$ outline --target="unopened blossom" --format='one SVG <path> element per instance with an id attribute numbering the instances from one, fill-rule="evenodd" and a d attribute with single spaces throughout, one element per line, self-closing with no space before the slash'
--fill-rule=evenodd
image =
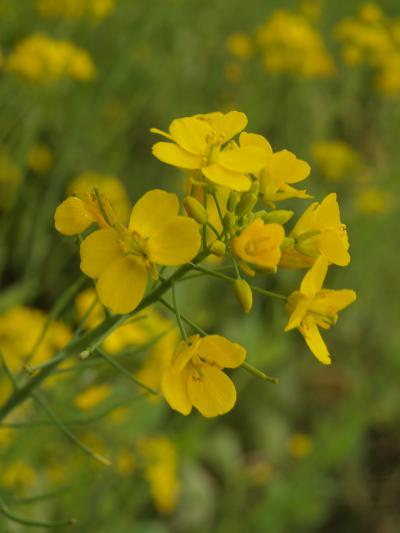
<path id="1" fill-rule="evenodd" d="M 229 143 L 233 137 L 243 130 L 247 124 L 246 114 L 231 110 L 228 114 L 216 113 L 180 118 L 172 121 L 168 133 L 154 128 L 150 131 L 165 136 L 170 142 L 159 142 L 153 145 L 153 155 L 165 163 L 187 170 L 200 170 L 209 181 L 215 184 L 239 191 L 247 191 L 251 185 L 250 173 L 256 173 L 263 167 L 264 154 L 257 146 L 247 146 L 239 147 L 233 142 Z"/>
<path id="2" fill-rule="evenodd" d="M 115 313 L 127 313 L 135 309 L 142 299 L 147 286 L 148 274 L 157 279 L 157 264 L 168 266 L 177 266 L 191 261 L 199 251 L 201 242 L 198 224 L 193 219 L 179 215 L 179 200 L 175 194 L 159 190 L 151 190 L 142 196 L 133 207 L 128 228 L 121 225 L 95 231 L 85 238 L 80 247 L 81 259 L 81 270 L 88 276 L 97 280 L 96 288 L 100 301 Z"/>
<path id="3" fill-rule="evenodd" d="M 203 337 L 195 335 L 190 337 L 185 341 L 181 341 L 177 348 L 170 365 L 164 372 L 161 384 L 162 393 L 171 408 L 187 416 L 194 406 L 204 417 L 212 417 L 226 413 L 232 409 L 236 401 L 236 389 L 230 378 L 223 372 L 224 368 L 237 368 L 244 362 L 246 351 L 243 347 L 219 335 L 211 335 Z"/>
<path id="4" fill-rule="evenodd" d="M 336 290 L 322 289 L 327 272 L 329 263 L 326 257 L 320 256 L 304 277 L 301 283 L 300 290 L 292 293 L 289 297 L 286 308 L 289 318 L 285 331 L 297 328 L 303 336 L 308 346 L 316 358 L 323 364 L 331 364 L 331 358 L 327 347 L 321 336 L 319 328 L 328 329 L 337 322 L 339 312 L 356 300 L 356 292 L 348 289 Z"/>

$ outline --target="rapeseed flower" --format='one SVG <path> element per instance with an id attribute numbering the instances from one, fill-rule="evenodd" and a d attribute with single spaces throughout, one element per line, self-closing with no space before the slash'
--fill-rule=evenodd
<path id="1" fill-rule="evenodd" d="M 328 349 L 320 334 L 319 328 L 328 329 L 337 322 L 339 312 L 356 300 L 356 292 L 348 289 L 336 290 L 322 289 L 327 272 L 329 262 L 326 257 L 320 256 L 304 277 L 301 283 L 300 290 L 294 292 L 289 296 L 286 308 L 289 318 L 285 331 L 297 328 L 303 336 L 306 343 L 316 358 L 323 364 L 331 364 L 331 359 Z"/>
<path id="2" fill-rule="evenodd" d="M 143 195 L 133 207 L 128 228 L 120 225 L 94 231 L 81 243 L 81 270 L 91 278 L 97 279 L 97 292 L 102 303 L 116 313 L 127 313 L 135 309 L 143 297 L 147 286 L 148 272 L 157 280 L 157 271 L 156 264 L 171 266 L 183 265 L 193 259 L 199 250 L 201 242 L 198 224 L 193 219 L 179 215 L 179 201 L 176 195 L 160 190 L 152 190 Z"/>
<path id="3" fill-rule="evenodd" d="M 232 409 L 236 401 L 236 390 L 232 381 L 222 370 L 226 368 L 236 368 L 242 364 L 246 355 L 246 350 L 241 346 L 219 335 L 209 335 L 205 337 L 194 335 L 185 340 L 180 342 L 175 352 L 170 365 L 164 372 L 161 384 L 162 393 L 171 408 L 187 416 L 194 406 L 204 417 L 212 417 L 226 413 Z"/>
<path id="4" fill-rule="evenodd" d="M 74 400 L 74 405 L 82 410 L 89 410 L 103 402 L 111 393 L 111 389 L 110 385 L 106 384 L 101 384 L 97 385 L 93 385 L 89 387 L 82 392 L 77 395 Z"/>
<path id="5" fill-rule="evenodd" d="M 326 196 L 321 203 L 315 202 L 309 206 L 300 218 L 288 236 L 292 241 L 292 245 L 285 248 L 281 260 L 280 265 L 287 268 L 300 268 L 307 267 L 313 264 L 315 260 L 319 255 L 323 255 L 332 263 L 341 266 L 346 266 L 350 263 L 349 244 L 346 227 L 341 221 L 339 208 L 335 193 L 331 193 Z"/>
<path id="6" fill-rule="evenodd" d="M 80 19 L 84 17 L 91 17 L 96 20 L 100 20 L 107 16 L 114 8 L 115 0 L 36 0 L 36 11 L 42 16 L 46 18 Z"/>
<path id="7" fill-rule="evenodd" d="M 204 177 L 214 184 L 239 191 L 245 191 L 249 189 L 252 183 L 249 173 L 255 174 L 263 167 L 264 155 L 262 150 L 255 146 L 245 146 L 239 147 L 233 142 L 228 142 L 246 127 L 248 121 L 245 114 L 236 111 L 232 111 L 226 114 L 214 113 L 176 119 L 170 125 L 168 133 L 152 128 L 152 132 L 162 135 L 173 142 L 159 142 L 153 145 L 153 154 L 162 162 L 187 170 L 201 170 Z"/>

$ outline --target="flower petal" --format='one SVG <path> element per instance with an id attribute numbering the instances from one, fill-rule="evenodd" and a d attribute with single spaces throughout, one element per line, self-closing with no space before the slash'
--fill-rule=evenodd
<path id="1" fill-rule="evenodd" d="M 304 180 L 310 173 L 311 169 L 310 165 L 306 162 L 297 158 L 293 153 L 287 150 L 282 150 L 273 154 L 270 160 L 270 173 L 273 178 L 280 182 L 295 183 Z"/>
<path id="2" fill-rule="evenodd" d="M 235 111 L 231 111 L 219 118 L 218 118 L 212 122 L 212 126 L 215 132 L 223 138 L 223 143 L 228 141 L 247 126 L 248 120 L 244 113 Z"/>
<path id="3" fill-rule="evenodd" d="M 296 291 L 294 294 L 294 298 L 289 297 L 289 306 L 291 303 L 291 301 L 296 301 L 295 307 L 290 316 L 288 323 L 285 328 L 285 332 L 286 332 L 299 327 L 307 312 L 310 306 L 311 298 L 301 294 Z"/>
<path id="4" fill-rule="evenodd" d="M 178 216 L 164 224 L 157 232 L 152 234 L 148 241 L 148 254 L 150 261 L 163 265 L 174 266 L 183 264 L 192 260 L 197 254 L 201 245 L 201 239 L 199 230 L 199 226 L 193 219 L 182 216 Z"/>
<path id="5" fill-rule="evenodd" d="M 332 310 L 336 313 L 344 309 L 356 300 L 356 294 L 354 290 L 346 289 L 336 290 L 332 290 L 327 289 L 320 291 L 316 299 L 315 304 L 316 308 L 320 309 L 322 305 L 328 308 L 327 313 Z"/>
<path id="6" fill-rule="evenodd" d="M 215 184 L 223 186 L 232 189 L 236 191 L 249 191 L 251 184 L 251 180 L 246 174 L 234 172 L 227 169 L 216 163 L 214 163 L 202 169 L 205 177 Z"/>
<path id="7" fill-rule="evenodd" d="M 147 271 L 142 261 L 129 256 L 124 256 L 111 264 L 100 276 L 97 283 L 97 292 L 102 303 L 114 313 L 123 314 L 134 310 L 143 298 L 146 289 L 147 281 Z"/>
<path id="8" fill-rule="evenodd" d="M 326 257 L 321 255 L 315 261 L 313 265 L 310 269 L 305 275 L 301 283 L 300 292 L 308 296 L 315 295 L 321 289 L 327 273 L 328 267 L 328 261 Z"/>
<path id="9" fill-rule="evenodd" d="M 327 228 L 333 228 L 337 227 L 341 225 L 340 212 L 336 193 L 330 193 L 323 199 L 319 206 L 317 210 L 316 220 L 318 228 L 322 229 Z"/>
<path id="10" fill-rule="evenodd" d="M 263 149 L 253 146 L 245 146 L 245 147 L 230 149 L 219 152 L 217 162 L 226 169 L 236 172 L 249 173 L 258 173 L 267 163 L 267 158 Z"/>
<path id="11" fill-rule="evenodd" d="M 326 365 L 331 364 L 331 360 L 329 352 L 325 343 L 321 336 L 320 332 L 315 322 L 309 320 L 309 321 L 302 323 L 302 327 L 299 329 L 305 340 L 309 348 L 317 359 L 322 363 Z"/>
<path id="12" fill-rule="evenodd" d="M 206 364 L 201 366 L 201 372 L 202 376 L 201 379 L 194 368 L 191 372 L 191 375 L 187 383 L 187 390 L 190 401 L 204 417 L 212 417 L 224 414 L 232 409 L 236 401 L 236 390 L 234 384 L 226 374 L 216 367 Z"/>
<path id="13" fill-rule="evenodd" d="M 184 169 L 199 169 L 203 164 L 203 157 L 198 155 L 192 154 L 186 151 L 176 144 L 167 142 L 158 142 L 153 145 L 152 150 L 153 155 L 162 162 Z"/>
<path id="14" fill-rule="evenodd" d="M 256 146 L 262 149 L 266 152 L 266 156 L 268 157 L 272 156 L 273 152 L 272 148 L 270 144 L 266 138 L 261 135 L 253 133 L 242 132 L 239 137 L 239 142 L 241 147 L 248 146 Z"/>
<path id="15" fill-rule="evenodd" d="M 188 415 L 192 411 L 192 406 L 187 391 L 187 384 L 190 379 L 190 372 L 186 367 L 180 372 L 176 371 L 173 367 L 168 367 L 163 374 L 161 382 L 161 388 L 162 394 L 170 407 L 184 415 Z"/>
<path id="16" fill-rule="evenodd" d="M 206 121 L 193 117 L 184 117 L 186 118 L 176 119 L 171 123 L 169 131 L 174 141 L 182 148 L 192 154 L 203 155 L 207 152 L 208 140 L 213 134 L 213 129 Z"/>
<path id="17" fill-rule="evenodd" d="M 244 362 L 246 354 L 245 348 L 238 344 L 230 341 L 224 337 L 219 335 L 208 335 L 208 336 L 201 338 L 197 351 L 200 356 L 208 361 L 215 363 L 222 368 L 235 368 L 239 366 Z"/>
<path id="18" fill-rule="evenodd" d="M 92 278 L 96 278 L 114 262 L 123 257 L 123 253 L 118 243 L 118 232 L 111 228 L 95 231 L 85 238 L 80 247 L 81 262 L 80 267 L 85 274 Z"/>
<path id="19" fill-rule="evenodd" d="M 159 189 L 155 189 L 147 192 L 136 202 L 132 210 L 129 223 L 129 230 L 138 232 L 141 237 L 148 237 L 168 221 L 177 216 L 179 211 L 179 201 L 176 194 L 167 192 Z"/>
<path id="20" fill-rule="evenodd" d="M 350 262 L 350 256 L 348 252 L 348 246 L 347 233 L 340 234 L 336 231 L 332 230 L 328 230 L 323 232 L 320 238 L 320 251 L 333 263 L 340 266 L 347 266 Z"/>
<path id="21" fill-rule="evenodd" d="M 69 197 L 58 206 L 55 212 L 55 227 L 57 231 L 65 235 L 75 235 L 80 233 L 87 229 L 96 220 L 87 208 L 82 200 L 76 197 Z"/>

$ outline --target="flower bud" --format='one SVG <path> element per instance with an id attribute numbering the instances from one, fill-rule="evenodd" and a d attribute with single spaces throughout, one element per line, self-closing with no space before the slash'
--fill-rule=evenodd
<path id="1" fill-rule="evenodd" d="M 285 237 L 280 246 L 282 252 L 287 249 L 290 248 L 294 247 L 295 242 L 293 238 L 287 237 Z"/>
<path id="2" fill-rule="evenodd" d="M 228 211 L 233 212 L 234 212 L 237 205 L 239 201 L 239 196 L 237 192 L 235 191 L 231 191 L 229 195 L 227 203 L 227 207 Z"/>
<path id="3" fill-rule="evenodd" d="M 226 249 L 226 244 L 219 240 L 214 240 L 211 244 L 209 248 L 209 251 L 213 254 L 219 257 L 223 257 L 225 255 Z"/>
<path id="4" fill-rule="evenodd" d="M 267 223 L 273 223 L 284 224 L 289 221 L 292 217 L 294 213 L 293 211 L 287 210 L 273 210 L 275 211 L 268 212 L 263 218 L 263 220 Z"/>
<path id="5" fill-rule="evenodd" d="M 234 290 L 237 298 L 241 306 L 245 313 L 249 313 L 252 308 L 253 298 L 251 289 L 248 283 L 243 279 L 237 279 L 234 283 Z"/>
<path id="6" fill-rule="evenodd" d="M 231 233 L 235 225 L 235 215 L 234 217 L 233 213 L 226 213 L 223 219 L 223 225 L 225 230 L 229 233 Z"/>
<path id="7" fill-rule="evenodd" d="M 237 205 L 235 209 L 235 212 L 237 216 L 243 216 L 251 212 L 253 208 L 256 204 L 258 199 L 256 195 L 255 195 L 251 192 L 245 192 L 242 196 L 240 201 Z"/>
<path id="8" fill-rule="evenodd" d="M 207 212 L 202 204 L 195 198 L 191 196 L 187 196 L 184 200 L 184 206 L 189 216 L 193 219 L 200 224 L 206 224 L 208 220 Z"/>

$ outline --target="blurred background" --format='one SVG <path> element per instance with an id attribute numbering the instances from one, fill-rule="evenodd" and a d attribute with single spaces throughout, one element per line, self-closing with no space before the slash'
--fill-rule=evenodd
<path id="1" fill-rule="evenodd" d="M 238 404 L 226 417 L 208 420 L 195 413 L 186 418 L 170 410 L 162 400 L 151 398 L 105 363 L 94 361 L 66 366 L 42 388 L 55 413 L 91 448 L 111 459 L 112 467 L 98 465 L 67 440 L 37 405 L 27 401 L 0 426 L 0 495 L 15 515 L 50 520 L 74 516 L 78 521 L 74 531 L 127 533 L 202 532 L 361 532 L 397 533 L 400 529 L 400 380 L 399 294 L 400 234 L 397 220 L 400 176 L 400 6 L 398 0 L 333 2 L 326 0 L 283 1 L 227 0 L 0 0 L 0 348 L 13 372 L 20 370 L 22 358 L 31 353 L 44 324 L 48 331 L 34 355 L 34 364 L 42 364 L 66 343 L 95 298 L 89 280 L 68 306 L 59 298 L 79 277 L 78 249 L 75 240 L 57 234 L 53 226 L 54 209 L 66 195 L 96 185 L 108 196 L 122 218 L 127 218 L 131 203 L 152 186 L 183 192 L 183 182 L 178 172 L 151 157 L 152 127 L 166 129 L 173 118 L 207 112 L 237 109 L 249 115 L 249 131 L 265 134 L 275 149 L 288 148 L 313 166 L 306 188 L 320 201 L 328 192 L 336 191 L 350 238 L 352 262 L 347 269 L 330 268 L 328 286 L 355 289 L 359 298 L 325 337 L 333 355 L 333 366 L 323 367 L 308 350 L 298 333 L 283 333 L 286 318 L 282 304 L 257 297 L 251 316 L 244 316 L 233 296 L 231 287 L 206 278 L 194 279 L 178 287 L 182 310 L 208 332 L 219 332 L 247 347 L 249 362 L 279 378 L 279 385 L 268 384 L 239 370 L 232 374 L 238 390 Z M 171 354 L 177 335 L 172 317 L 155 308 L 146 320 L 115 334 L 103 346 L 146 384 L 158 385 L 160 362 Z M 264 285 L 286 295 L 297 287 L 303 273 L 281 271 Z M 0 517 L 0 532 L 24 532 L 27 528 Z M 0 404 L 9 395 L 10 385 L 0 372 Z M 85 327 L 93 327 L 101 317 L 101 309 L 94 309 Z"/>

